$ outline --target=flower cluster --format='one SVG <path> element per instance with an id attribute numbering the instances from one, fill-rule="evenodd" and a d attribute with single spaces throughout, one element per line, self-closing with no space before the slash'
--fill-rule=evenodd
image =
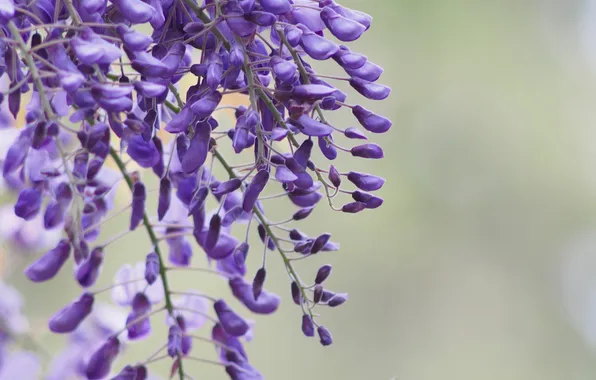
<path id="1" fill-rule="evenodd" d="M 323 265 L 308 283 L 300 279 L 293 262 L 339 248 L 328 233 L 308 237 L 292 225 L 309 217 L 323 197 L 333 211 L 352 214 L 379 207 L 384 201 L 372 193 L 382 187 L 385 180 L 372 174 L 341 171 L 332 164 L 311 160 L 316 145 L 325 159 L 332 162 L 340 154 L 375 160 L 384 156 L 381 146 L 366 142 L 369 134 L 388 132 L 392 121 L 348 100 L 348 95 L 334 85 L 346 81 L 363 99 L 384 100 L 391 90 L 378 82 L 383 69 L 341 43 L 357 40 L 370 26 L 372 17 L 329 0 L 205 0 L 201 5 L 194 0 L 4 0 L 0 2 L 0 74 L 9 77 L 10 87 L 0 98 L 16 119 L 23 99 L 27 99 L 26 124 L 7 151 L 2 174 L 20 189 L 13 213 L 27 222 L 39 217 L 45 229 L 63 231 L 61 240 L 24 271 L 33 282 L 50 281 L 70 260 L 74 266 L 74 276 L 82 289 L 81 295 L 50 318 L 49 329 L 57 334 L 70 334 L 73 348 L 59 355 L 57 367 L 72 371 L 62 376 L 82 375 L 89 379 L 147 379 L 150 362 L 171 359 L 173 373 L 185 378 L 184 361 L 191 360 L 222 366 L 231 379 L 262 379 L 262 375 L 250 364 L 242 343 L 252 338 L 252 325 L 225 300 L 197 291 L 174 292 L 167 279 L 183 269 L 215 274 L 228 282 L 231 295 L 253 313 L 270 315 L 279 307 L 280 297 L 264 289 L 268 251 L 276 251 L 288 272 L 291 298 L 300 307 L 302 332 L 325 346 L 333 343 L 330 331 L 320 323 L 316 308 L 341 306 L 347 299 L 346 293 L 335 293 L 323 285 L 331 273 L 331 265 Z M 95 288 L 111 245 L 118 237 L 144 229 L 153 250 L 129 261 L 141 261 L 120 269 L 111 288 Z M 164 312 L 169 331 L 160 350 L 143 362 L 114 365 L 125 345 L 150 335 L 153 315 Z M 128 310 L 120 325 L 89 333 L 89 321 L 98 310 L 96 294 L 110 289 L 114 302 Z M 120 212 L 130 213 L 129 230 L 104 242 L 97 242 L 102 225 Z M 266 201 L 286 198 L 298 208 L 287 220 L 273 221 L 266 216 Z M 225 95 L 235 93 L 246 95 L 247 106 L 233 107 L 235 126 L 220 125 Z M 340 128 L 327 120 L 328 112 L 349 110 L 360 127 Z M 317 74 L 312 61 L 334 60 L 345 72 L 345 77 Z M 115 191 L 122 182 L 130 189 L 132 201 L 124 211 L 113 211 Z M 193 356 L 193 343 L 211 343 L 219 353 L 217 361 Z M 193 266 L 193 238 L 214 267 Z M 262 256 L 262 264 L 255 272 L 246 267 L 248 253 Z M 233 164 L 224 153 L 227 139 L 233 152 L 249 163 Z M 157 176 L 160 187 L 153 193 L 140 174 Z M 197 82 L 182 96 L 178 89 L 183 76 Z M 263 247 L 249 247 L 248 237 L 255 228 Z M 150 194 L 157 194 L 157 211 L 145 207 Z M 213 165 L 221 165 L 228 178 L 216 178 Z M 232 226 L 245 225 L 242 239 L 232 234 Z M 211 332 L 207 337 L 194 332 L 207 326 Z M 357 143 L 345 148 L 334 140 L 341 140 Z M 130 167 L 131 160 L 145 170 L 138 172 Z"/>

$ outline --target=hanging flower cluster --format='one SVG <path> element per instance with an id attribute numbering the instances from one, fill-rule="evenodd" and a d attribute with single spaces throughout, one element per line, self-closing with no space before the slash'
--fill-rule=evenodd
<path id="1" fill-rule="evenodd" d="M 27 98 L 26 123 L 3 158 L 3 176 L 20 189 L 13 213 L 27 222 L 39 217 L 45 229 L 64 231 L 61 241 L 26 269 L 25 274 L 33 282 L 49 281 L 70 261 L 74 266 L 74 276 L 82 289 L 82 294 L 51 317 L 48 329 L 57 334 L 70 334 L 75 349 L 61 353 L 57 366 L 90 379 L 147 379 L 150 362 L 171 358 L 173 373 L 185 378 L 184 361 L 193 360 L 222 366 L 231 379 L 262 379 L 262 375 L 250 364 L 242 343 L 252 338 L 252 324 L 226 301 L 198 291 L 173 292 L 167 280 L 183 269 L 215 274 L 229 282 L 230 294 L 254 314 L 271 314 L 279 307 L 280 297 L 265 290 L 267 251 L 277 251 L 289 276 L 289 293 L 302 314 L 302 332 L 325 346 L 332 343 L 332 334 L 320 322 L 315 309 L 342 305 L 348 294 L 332 292 L 323 285 L 332 272 L 331 265 L 323 265 L 308 283 L 300 279 L 293 262 L 339 248 L 328 233 L 308 237 L 292 225 L 308 218 L 321 200 L 334 211 L 352 214 L 379 207 L 384 201 L 373 193 L 384 185 L 382 177 L 354 171 L 344 172 L 322 159 L 319 163 L 310 158 L 316 148 L 328 162 L 343 154 L 366 159 L 384 158 L 381 146 L 367 142 L 369 135 L 388 132 L 392 121 L 352 102 L 334 83 L 347 82 L 362 99 L 384 100 L 391 90 L 377 81 L 384 70 L 342 43 L 356 40 L 371 26 L 371 16 L 327 0 L 206 0 L 198 4 L 196 0 L 1 0 L 0 5 L 0 74 L 8 77 L 11 86 L 0 97 L 15 118 Z M 110 289 L 97 289 L 95 285 L 115 237 L 106 242 L 97 242 L 102 225 L 119 213 L 113 210 L 115 191 L 122 182 L 130 189 L 132 201 L 125 211 L 130 213 L 129 232 L 144 230 L 153 248 L 119 270 Z M 151 316 L 163 312 L 169 327 L 162 349 L 144 362 L 115 365 L 125 343 L 140 340 L 151 333 Z M 119 327 L 89 333 L 85 325 L 97 310 L 96 295 L 111 289 L 113 302 L 129 310 Z M 220 125 L 217 114 L 230 107 L 222 104 L 223 97 L 234 92 L 247 96 L 247 106 L 234 107 L 235 125 Z M 287 198 L 297 209 L 287 220 L 273 221 L 267 217 L 265 201 Z M 341 77 L 318 74 L 309 62 L 334 60 L 346 73 Z M 350 111 L 359 127 L 342 128 L 327 121 L 328 112 Z M 146 187 L 139 172 L 129 168 L 129 159 L 159 178 L 159 187 L 154 193 Z M 192 346 L 199 343 L 214 345 L 220 358 L 216 361 L 193 356 Z M 196 251 L 189 239 L 195 240 L 214 268 L 191 266 Z M 227 140 L 234 153 L 250 162 L 234 166 L 222 152 Z M 247 254 L 263 256 L 262 266 L 254 272 L 245 266 Z M 183 76 L 197 82 L 181 95 L 178 85 Z M 249 247 L 248 238 L 255 229 L 264 247 Z M 241 239 L 231 234 L 231 228 L 242 223 L 247 233 Z M 148 196 L 157 196 L 157 210 L 146 208 Z M 215 178 L 214 164 L 226 170 L 227 178 Z M 339 137 L 355 143 L 347 148 L 333 141 Z M 206 337 L 197 330 L 211 329 Z"/>

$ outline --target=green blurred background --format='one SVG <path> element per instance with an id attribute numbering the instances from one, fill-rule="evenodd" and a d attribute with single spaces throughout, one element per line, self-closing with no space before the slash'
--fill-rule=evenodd
<path id="1" fill-rule="evenodd" d="M 363 105 L 391 118 L 395 124 L 388 134 L 371 138 L 385 147 L 386 159 L 375 162 L 344 158 L 338 164 L 341 170 L 358 169 L 386 177 L 387 183 L 380 193 L 386 200 L 382 208 L 352 216 L 330 212 L 323 203 L 300 229 L 310 233 L 328 230 L 343 249 L 298 263 L 303 278 L 310 279 L 322 263 L 333 263 L 334 271 L 328 284 L 331 289 L 350 293 L 350 300 L 340 308 L 323 310 L 321 322 L 334 333 L 334 345 L 325 348 L 301 335 L 299 309 L 290 301 L 288 281 L 278 256 L 270 254 L 267 288 L 285 297 L 278 314 L 257 319 L 254 341 L 247 345 L 252 364 L 261 370 L 267 379 L 376 379 L 425 380 L 448 379 L 518 380 L 592 379 L 596 370 L 596 111 L 596 6 L 589 0 L 433 0 L 341 0 L 342 4 L 374 15 L 373 27 L 353 47 L 386 69 L 381 81 L 394 89 L 388 101 Z M 42 287 L 25 282 L 18 263 L 10 281 L 27 295 L 27 310 L 44 345 L 59 348 L 62 341 L 45 333 L 45 318 L 80 292 L 69 274 Z M 107 284 L 120 263 L 142 260 L 149 248 L 144 234 L 140 232 L 114 245 L 108 254 L 102 285 Z M 174 289 L 194 288 L 226 296 L 227 284 L 211 276 L 186 274 L 174 278 Z M 163 328 L 147 342 L 135 344 L 126 352 L 130 360 L 145 358 L 166 336 Z M 192 364 L 186 368 L 200 379 L 225 379 L 222 369 Z M 104 237 L 116 232 L 126 224 L 126 216 L 105 230 Z M 349 114 L 332 119 L 339 126 L 354 125 Z M 196 343 L 197 351 L 214 358 L 212 348 Z M 291 208 L 287 205 L 272 210 L 274 216 L 283 216 Z M 130 200 L 123 186 L 118 202 L 123 206 Z M 154 370 L 166 376 L 168 366 L 156 363 Z M 206 263 L 200 252 L 196 250 L 194 264 Z M 321 67 L 328 73 L 338 71 L 330 64 Z"/>

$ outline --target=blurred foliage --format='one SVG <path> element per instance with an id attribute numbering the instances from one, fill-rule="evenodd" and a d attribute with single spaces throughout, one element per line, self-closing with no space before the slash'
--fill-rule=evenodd
<path id="1" fill-rule="evenodd" d="M 338 309 L 323 310 L 323 322 L 334 333 L 335 345 L 325 348 L 301 335 L 299 310 L 289 301 L 289 285 L 277 255 L 270 254 L 267 287 L 286 298 L 278 314 L 257 320 L 256 339 L 247 346 L 252 363 L 270 379 L 417 379 L 496 379 L 593 379 L 596 360 L 581 328 L 573 324 L 565 297 L 562 272 L 571 253 L 566 249 L 581 235 L 594 235 L 596 228 L 595 122 L 596 69 L 581 41 L 595 36 L 581 36 L 581 24 L 596 21 L 584 18 L 585 2 L 568 0 L 439 1 L 435 0 L 341 0 L 344 5 L 367 11 L 376 18 L 372 28 L 354 47 L 387 70 L 381 80 L 394 88 L 388 102 L 365 105 L 393 119 L 394 129 L 387 136 L 371 138 L 385 147 L 386 159 L 376 163 L 343 159 L 338 167 L 373 172 L 388 179 L 380 193 L 386 200 L 383 208 L 352 217 L 331 212 L 323 206 L 300 228 L 306 232 L 328 230 L 343 249 L 299 264 L 303 279 L 314 275 L 319 264 L 330 262 L 335 268 L 328 285 L 334 290 L 350 292 L 350 301 Z M 59 347 L 61 340 L 44 333 L 46 317 L 80 292 L 69 274 L 42 287 L 28 283 L 16 273 L 11 280 L 28 295 L 28 308 L 47 347 Z M 144 233 L 139 231 L 110 248 L 103 273 L 112 274 L 121 263 L 141 260 L 149 249 Z M 194 288 L 225 295 L 228 291 L 225 282 L 199 274 L 183 274 L 174 278 L 175 289 Z M 167 333 L 161 326 L 148 343 L 135 344 L 128 351 L 130 360 L 146 357 Z M 192 364 L 186 367 L 199 378 L 224 379 L 221 369 Z M 104 238 L 126 227 L 126 216 L 105 228 Z M 347 113 L 333 121 L 342 127 L 355 123 Z M 589 292 L 595 281 L 589 278 L 578 291 Z M 271 210 L 276 217 L 288 212 L 288 205 Z M 195 343 L 206 356 L 213 357 L 212 348 Z M 129 197 L 123 186 L 119 204 L 128 203 Z M 197 250 L 194 263 L 205 264 L 202 254 Z M 589 245 L 586 252 L 596 257 L 596 245 Z M 165 375 L 168 369 L 156 363 L 155 368 Z M 110 275 L 105 275 L 102 284 L 109 284 Z M 578 297 L 586 303 L 591 297 Z"/>

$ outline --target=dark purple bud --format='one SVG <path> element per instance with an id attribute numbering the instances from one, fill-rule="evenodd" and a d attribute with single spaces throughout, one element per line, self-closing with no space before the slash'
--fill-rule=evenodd
<path id="1" fill-rule="evenodd" d="M 144 277 L 148 284 L 151 285 L 155 282 L 160 274 L 160 270 L 159 259 L 158 255 L 153 251 L 146 256 L 145 271 Z"/>
<path id="2" fill-rule="evenodd" d="M 117 337 L 108 337 L 106 342 L 92 355 L 87 364 L 85 373 L 88 380 L 97 380 L 102 379 L 107 376 L 110 372 L 112 364 L 119 352 L 120 347 L 120 343 Z"/>
<path id="3" fill-rule="evenodd" d="M 260 3 L 264 10 L 271 13 L 278 15 L 285 14 L 291 10 L 291 6 L 289 0 L 261 0 Z"/>
<path id="4" fill-rule="evenodd" d="M 8 108 L 10 112 L 15 119 L 17 119 L 19 110 L 20 110 L 21 100 L 21 92 L 19 91 L 14 91 L 8 95 Z M 15 87 L 13 86 L 17 83 L 11 82 L 11 87 Z"/>
<path id="5" fill-rule="evenodd" d="M 339 294 L 335 294 L 332 298 L 327 301 L 327 305 L 331 307 L 335 307 L 341 305 L 347 301 L 348 297 L 347 293 L 337 293 Z"/>
<path id="6" fill-rule="evenodd" d="M 332 165 L 331 164 L 329 171 L 328 177 L 331 183 L 338 189 L 341 183 L 341 177 L 339 173 L 336 168 Z"/>
<path id="7" fill-rule="evenodd" d="M 371 209 L 375 209 L 381 206 L 383 202 L 383 198 L 377 197 L 371 194 L 359 191 L 354 191 L 352 194 L 352 198 L 356 201 L 361 202 L 366 204 L 366 208 Z"/>
<path id="8" fill-rule="evenodd" d="M 302 115 L 296 120 L 292 122 L 301 132 L 308 136 L 328 136 L 333 132 L 333 128 L 328 125 L 313 119 L 306 115 Z"/>
<path id="9" fill-rule="evenodd" d="M 144 184 L 141 182 L 137 182 L 133 185 L 132 196 L 132 206 L 131 217 L 130 221 L 129 230 L 133 230 L 143 221 L 145 209 L 146 191 Z"/>
<path id="10" fill-rule="evenodd" d="M 350 202 L 350 203 L 343 205 L 341 211 L 345 213 L 357 213 L 365 209 L 366 208 L 366 204 L 361 202 Z"/>
<path id="11" fill-rule="evenodd" d="M 171 181 L 165 177 L 161 179 L 158 200 L 158 220 L 161 221 L 170 207 L 171 197 Z"/>
<path id="12" fill-rule="evenodd" d="M 365 64 L 358 68 L 352 69 L 348 68 L 344 68 L 347 73 L 352 77 L 359 78 L 370 82 L 374 82 L 379 79 L 384 70 L 380 66 L 369 61 L 368 60 Z"/>
<path id="13" fill-rule="evenodd" d="M 150 21 L 153 17 L 156 12 L 155 8 L 145 3 L 140 0 L 114 0 L 110 2 L 112 2 L 117 8 L 125 19 L 129 21 L 134 24 L 141 24 Z"/>
<path id="14" fill-rule="evenodd" d="M 300 253 L 305 254 L 309 254 L 311 250 L 312 245 L 314 241 L 312 239 L 308 239 L 308 240 L 298 242 L 298 243 L 294 245 L 294 251 Z"/>
<path id="15" fill-rule="evenodd" d="M 331 274 L 332 266 L 327 264 L 320 267 L 317 273 L 315 280 L 315 284 L 322 284 L 329 276 Z"/>
<path id="16" fill-rule="evenodd" d="M 367 136 L 361 131 L 358 129 L 354 127 L 348 127 L 344 132 L 345 137 L 346 137 L 350 139 L 362 139 L 367 140 Z"/>
<path id="17" fill-rule="evenodd" d="M 245 212 L 251 212 L 260 194 L 265 187 L 269 179 L 269 172 L 266 170 L 260 170 L 253 178 L 251 182 L 248 186 L 244 194 L 243 203 L 242 207 Z"/>
<path id="18" fill-rule="evenodd" d="M 94 248 L 91 252 L 89 256 L 81 265 L 76 268 L 75 272 L 75 276 L 80 285 L 84 287 L 89 287 L 93 285 L 96 281 L 99 275 L 103 261 L 103 248 L 100 246 Z"/>
<path id="19" fill-rule="evenodd" d="M 263 290 L 257 301 L 255 299 L 252 290 L 252 286 L 244 281 L 241 277 L 235 277 L 229 280 L 229 284 L 233 294 L 242 303 L 251 311 L 258 314 L 270 314 L 276 311 L 280 302 L 280 298 L 276 295 Z"/>
<path id="20" fill-rule="evenodd" d="M 132 310 L 128 316 L 126 322 L 128 338 L 132 340 L 141 338 L 146 336 L 151 332 L 150 318 L 147 316 L 151 310 L 151 303 L 147 296 L 143 293 L 139 292 L 134 297 L 131 304 Z"/>
<path id="21" fill-rule="evenodd" d="M 303 208 L 293 214 L 292 219 L 296 221 L 302 220 L 307 218 L 312 212 L 314 209 L 314 207 L 306 207 L 308 208 Z"/>
<path id="22" fill-rule="evenodd" d="M 305 234 L 301 233 L 300 231 L 296 229 L 292 229 L 289 233 L 290 240 L 291 239 L 295 241 L 300 241 L 304 240 L 308 238 Z"/>
<path id="23" fill-rule="evenodd" d="M 181 354 L 182 350 L 182 331 L 180 327 L 176 324 L 175 324 L 170 327 L 168 335 L 167 349 L 169 357 L 176 357 Z"/>
<path id="24" fill-rule="evenodd" d="M 110 380 L 147 380 L 147 368 L 143 365 L 137 365 L 135 366 L 127 365 L 114 377 Z"/>
<path id="25" fill-rule="evenodd" d="M 313 299 L 314 303 L 318 303 L 321 301 L 323 293 L 323 286 L 319 284 L 316 284 L 313 291 Z"/>
<path id="26" fill-rule="evenodd" d="M 125 48 L 131 51 L 145 51 L 149 47 L 152 42 L 152 40 L 150 36 L 140 33 L 134 30 L 123 24 L 119 24 L 116 29 L 123 43 Z"/>
<path id="27" fill-rule="evenodd" d="M 41 192 L 37 189 L 33 188 L 24 188 L 20 193 L 14 208 L 15 215 L 25 220 L 30 220 L 34 218 L 39 212 L 41 208 L 42 200 L 42 196 Z"/>
<path id="28" fill-rule="evenodd" d="M 385 181 L 383 178 L 376 176 L 364 173 L 350 171 L 347 176 L 348 180 L 352 182 L 355 186 L 362 190 L 367 191 L 374 191 L 380 189 L 384 185 Z"/>
<path id="29" fill-rule="evenodd" d="M 359 38 L 366 29 L 365 26 L 351 19 L 345 17 L 335 12 L 332 8 L 325 6 L 319 15 L 327 27 L 335 37 L 342 41 L 353 41 Z"/>
<path id="30" fill-rule="evenodd" d="M 262 242 L 267 244 L 267 248 L 270 250 L 275 250 L 275 243 L 272 238 L 271 240 L 269 237 L 264 226 L 261 224 L 259 224 L 258 228 L 257 228 L 259 236 Z"/>
<path id="31" fill-rule="evenodd" d="M 93 294 L 87 293 L 83 293 L 79 299 L 66 306 L 51 317 L 49 321 L 49 327 L 52 332 L 57 333 L 69 333 L 75 330 L 79 325 L 91 312 L 94 301 L 94 297 Z"/>
<path id="32" fill-rule="evenodd" d="M 218 214 L 214 214 L 211 219 L 209 224 L 209 228 L 206 236 L 205 243 L 205 249 L 212 249 L 216 244 L 218 240 L 220 235 L 221 225 L 221 219 Z"/>
<path id="33" fill-rule="evenodd" d="M 315 254 L 319 252 L 327 243 L 329 240 L 331 235 L 327 233 L 323 234 L 322 234 L 316 238 L 311 248 L 311 254 Z"/>
<path id="34" fill-rule="evenodd" d="M 291 293 L 293 301 L 296 305 L 300 305 L 301 301 L 301 295 L 299 287 L 295 281 L 294 280 L 291 284 Z"/>
<path id="35" fill-rule="evenodd" d="M 217 107 L 222 98 L 221 92 L 216 91 L 212 91 L 207 94 L 193 103 L 190 108 L 193 114 L 200 120 L 205 119 L 211 115 Z"/>
<path id="36" fill-rule="evenodd" d="M 322 37 L 303 26 L 301 29 L 303 33 L 300 39 L 300 45 L 308 55 L 312 58 L 316 60 L 327 60 L 332 56 L 339 50 L 339 46 L 333 42 L 326 39 Z"/>
<path id="37" fill-rule="evenodd" d="M 253 295 L 255 300 L 259 300 L 258 299 L 262 292 L 264 283 L 266 278 L 266 272 L 265 268 L 261 267 L 257 272 L 253 280 L 252 287 Z"/>
<path id="38" fill-rule="evenodd" d="M 221 196 L 230 193 L 239 189 L 242 184 L 241 180 L 237 178 L 234 178 L 227 181 L 219 183 L 217 186 L 212 189 L 212 191 L 213 195 L 217 196 Z"/>
<path id="39" fill-rule="evenodd" d="M 154 140 L 145 141 L 141 135 L 135 135 L 128 139 L 128 144 L 127 151 L 128 155 L 143 168 L 150 168 L 154 166 L 158 163 L 160 159 L 160 155 L 153 141 Z"/>
<path id="40" fill-rule="evenodd" d="M 359 105 L 357 105 L 352 108 L 352 113 L 358 120 L 363 127 L 367 130 L 374 133 L 383 133 L 389 130 L 392 126 L 392 122 L 388 119 L 382 116 L 374 114 L 374 113 L 364 108 Z"/>
<path id="41" fill-rule="evenodd" d="M 352 156 L 370 159 L 380 159 L 384 157 L 383 149 L 377 144 L 369 143 L 370 144 L 365 144 L 353 147 L 351 151 Z"/>
<path id="42" fill-rule="evenodd" d="M 313 337 L 315 333 L 314 328 L 314 324 L 311 317 L 309 315 L 305 314 L 302 317 L 302 330 L 303 334 L 307 337 Z"/>
<path id="43" fill-rule="evenodd" d="M 62 239 L 56 247 L 46 253 L 28 267 L 25 271 L 25 275 L 33 282 L 41 282 L 46 281 L 54 277 L 68 259 L 70 254 L 71 248 L 68 240 Z"/>
<path id="44" fill-rule="evenodd" d="M 41 147 L 45 140 L 47 135 L 46 125 L 47 125 L 45 121 L 40 121 L 35 125 L 34 129 L 31 146 L 34 149 L 38 149 Z"/>
<path id="45" fill-rule="evenodd" d="M 320 339 L 320 343 L 324 346 L 326 346 L 331 345 L 333 341 L 331 333 L 324 326 L 320 326 L 316 329 Z"/>
<path id="46" fill-rule="evenodd" d="M 367 58 L 363 55 L 356 53 L 351 52 L 349 48 L 344 45 L 340 45 L 340 49 L 334 54 L 333 59 L 341 66 L 345 69 L 357 69 L 363 66 L 367 62 Z"/>
<path id="47" fill-rule="evenodd" d="M 64 220 L 64 209 L 59 203 L 52 201 L 46 207 L 43 220 L 44 222 L 44 228 L 48 230 L 56 227 L 61 224 Z"/>
<path id="48" fill-rule="evenodd" d="M 216 313 L 222 327 L 227 334 L 238 337 L 242 336 L 248 331 L 249 327 L 248 323 L 231 309 L 224 300 L 219 300 L 214 303 L 214 309 Z"/>

